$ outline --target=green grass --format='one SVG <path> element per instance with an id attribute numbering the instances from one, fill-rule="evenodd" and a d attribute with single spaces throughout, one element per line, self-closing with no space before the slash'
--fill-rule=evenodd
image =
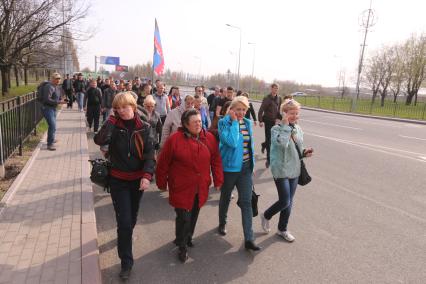
<path id="1" fill-rule="evenodd" d="M 383 107 L 380 106 L 380 99 L 373 104 L 372 105 L 371 100 L 361 99 L 357 102 L 354 113 L 365 114 L 370 115 L 391 117 L 412 119 L 419 120 L 426 120 L 426 102 L 418 102 L 417 106 L 411 105 L 408 106 L 403 103 L 394 103 L 391 101 L 386 101 Z M 329 110 L 333 110 L 343 112 L 351 112 L 352 103 L 352 99 L 348 98 L 344 98 L 321 96 L 303 96 L 294 98 L 304 106 Z M 259 100 L 263 99 L 264 94 L 252 94 L 249 98 Z"/>
<path id="2" fill-rule="evenodd" d="M 357 101 L 354 113 L 382 116 L 402 118 L 421 120 L 426 120 L 426 103 L 418 101 L 417 106 L 411 105 L 408 106 L 403 103 L 394 103 L 391 101 L 385 101 L 384 106 L 380 106 L 380 102 L 378 99 L 373 105 L 370 100 L 361 99 Z M 336 97 L 314 96 L 297 97 L 297 100 L 303 105 L 309 107 L 346 112 L 351 112 L 352 99 L 346 98 L 341 99 Z"/>
<path id="3" fill-rule="evenodd" d="M 2 96 L 0 93 L 0 101 L 4 101 L 12 98 L 30 93 L 36 90 L 37 88 L 37 84 L 35 83 L 29 83 L 29 85 L 27 86 L 23 85 L 18 87 L 13 87 L 9 89 L 9 91 L 8 96 Z"/>

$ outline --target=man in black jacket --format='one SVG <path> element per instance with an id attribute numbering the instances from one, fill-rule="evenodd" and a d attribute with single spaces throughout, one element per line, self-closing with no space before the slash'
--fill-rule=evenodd
<path id="1" fill-rule="evenodd" d="M 102 91 L 97 86 L 97 81 L 93 79 L 90 83 L 90 86 L 84 99 L 84 109 L 86 112 L 87 119 L 89 126 L 90 130 L 94 121 L 94 130 L 95 134 L 98 130 L 99 126 L 99 120 L 101 108 L 102 98 Z"/>
<path id="2" fill-rule="evenodd" d="M 78 79 L 74 81 L 74 88 L 76 96 L 78 107 L 79 111 L 83 111 L 83 107 L 85 92 L 85 82 L 83 79 L 83 75 L 80 73 L 79 73 L 77 78 Z"/>
<path id="3" fill-rule="evenodd" d="M 262 143 L 262 152 L 263 154 L 266 148 L 267 154 L 267 160 L 264 167 L 268 168 L 270 163 L 270 156 L 271 134 L 271 129 L 275 124 L 280 122 L 281 118 L 279 111 L 281 104 L 281 98 L 278 94 L 278 90 L 279 88 L 278 84 L 274 83 L 271 86 L 271 93 L 262 99 L 262 103 L 258 113 L 259 125 L 261 127 L 265 126 L 265 142 Z"/>
<path id="4" fill-rule="evenodd" d="M 66 74 L 66 78 L 63 80 L 62 87 L 66 96 L 68 100 L 67 108 L 73 109 L 72 108 L 73 102 L 74 102 L 73 95 L 73 88 L 72 81 L 69 77 L 69 74 Z"/>

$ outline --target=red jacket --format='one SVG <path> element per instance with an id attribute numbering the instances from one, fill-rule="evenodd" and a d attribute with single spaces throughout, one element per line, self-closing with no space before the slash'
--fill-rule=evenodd
<path id="1" fill-rule="evenodd" d="M 204 205 L 208 197 L 208 193 L 211 182 L 210 169 L 213 175 L 214 185 L 217 187 L 222 185 L 224 179 L 223 172 L 222 163 L 217 141 L 211 133 L 202 130 L 199 136 L 199 140 L 188 136 L 180 127 L 179 130 L 168 138 L 163 147 L 158 158 L 156 173 L 156 183 L 159 189 L 165 189 L 168 185 L 169 193 L 169 202 L 173 207 L 182 209 L 191 210 L 195 196 L 198 192 L 200 209 Z"/>

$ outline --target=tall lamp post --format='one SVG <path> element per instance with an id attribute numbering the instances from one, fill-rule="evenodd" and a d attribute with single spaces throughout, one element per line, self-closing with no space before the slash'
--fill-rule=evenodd
<path id="1" fill-rule="evenodd" d="M 248 42 L 249 45 L 253 45 L 253 53 L 252 70 L 251 79 L 250 88 L 250 92 L 252 95 L 253 89 L 254 73 L 255 59 L 256 43 L 254 42 Z"/>
<path id="2" fill-rule="evenodd" d="M 225 25 L 232 28 L 238 29 L 240 34 L 239 52 L 238 59 L 238 66 L 237 83 L 237 90 L 241 89 L 240 88 L 240 66 L 241 48 L 242 30 L 240 27 L 235 26 L 228 24 Z"/>

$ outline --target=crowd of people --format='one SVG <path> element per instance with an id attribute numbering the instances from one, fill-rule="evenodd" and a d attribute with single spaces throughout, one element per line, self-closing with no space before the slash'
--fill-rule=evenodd
<path id="1" fill-rule="evenodd" d="M 196 86 L 193 94 L 181 94 L 179 88 L 173 85 L 167 94 L 165 84 L 159 80 L 152 85 L 137 78 L 131 82 L 116 82 L 111 79 L 84 80 L 80 73 L 72 79 L 67 75 L 62 85 L 68 108 L 72 108 L 75 100 L 79 111 L 85 111 L 89 128 L 95 132 L 94 141 L 111 163 L 109 187 L 116 215 L 118 240 L 117 247 L 121 265 L 120 278 L 128 279 L 133 265 L 132 237 L 143 192 L 155 181 L 158 189 L 169 192 L 169 202 L 176 212 L 174 242 L 178 248 L 178 259 L 184 263 L 188 258 L 188 247 L 194 247 L 193 238 L 200 209 L 206 203 L 211 183 L 220 193 L 217 232 L 224 237 L 227 233 L 228 210 L 234 187 L 238 192 L 238 205 L 241 211 L 244 245 L 247 250 L 256 251 L 261 249 L 255 242 L 253 227 L 252 194 L 255 159 L 255 143 L 253 129 L 259 118 L 259 126 L 265 129 L 265 142 L 261 143 L 262 154 L 266 150 L 266 168 L 270 168 L 278 194 L 278 200 L 260 215 L 261 227 L 266 234 L 270 232 L 270 221 L 275 214 L 280 213 L 277 234 L 290 243 L 296 239 L 287 229 L 289 219 L 300 172 L 301 163 L 297 150 L 297 146 L 306 158 L 312 156 L 313 150 L 303 146 L 303 132 L 298 122 L 301 105 L 291 97 L 278 96 L 279 86 L 272 83 L 270 94 L 265 96 L 257 114 L 248 99 L 249 93 L 236 91 L 231 87 L 221 88 L 217 86 L 212 94 L 207 95 L 204 86 Z M 66 103 L 53 94 L 53 89 L 49 89 L 45 97 L 58 103 Z M 52 85 L 58 86 L 61 77 L 56 72 L 52 78 Z M 54 143 L 54 138 L 48 136 L 48 147 Z M 102 114 L 103 122 L 99 130 L 99 119 Z M 42 104 L 44 109 L 56 106 Z"/>

